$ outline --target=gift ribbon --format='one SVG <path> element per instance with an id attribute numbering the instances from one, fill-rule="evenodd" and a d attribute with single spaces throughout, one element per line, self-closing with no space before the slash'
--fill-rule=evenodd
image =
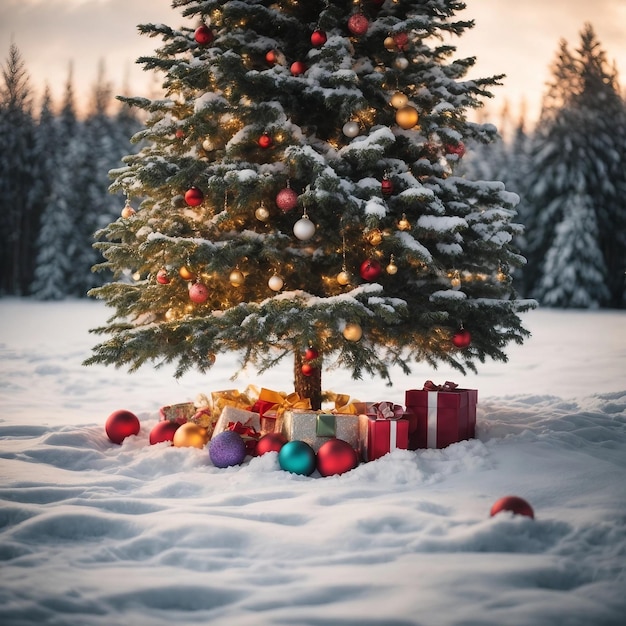
<path id="1" fill-rule="evenodd" d="M 246 448 L 246 453 L 252 456 L 255 454 L 256 446 L 261 435 L 252 427 L 246 426 L 240 422 L 229 422 L 225 430 L 236 432 L 243 438 Z"/>
<path id="2" fill-rule="evenodd" d="M 326 399 L 334 403 L 334 409 L 331 411 L 336 414 L 353 415 L 358 415 L 360 412 L 357 407 L 358 401 L 355 400 L 350 403 L 350 396 L 346 394 L 339 394 L 329 391 L 324 394 Z"/>
<path id="3" fill-rule="evenodd" d="M 428 380 L 424 383 L 423 390 L 428 391 L 454 391 L 459 385 L 451 381 L 447 381 L 442 385 L 436 385 L 432 380 Z"/>
<path id="4" fill-rule="evenodd" d="M 367 408 L 367 413 L 368 417 L 372 417 L 378 420 L 396 420 L 402 418 L 405 412 L 403 407 L 394 403 L 385 401 L 376 403 Z"/>
<path id="5" fill-rule="evenodd" d="M 276 415 L 279 416 L 286 410 L 307 409 L 311 409 L 310 399 L 306 398 L 301 398 L 297 392 L 286 395 L 280 393 L 269 389 L 262 388 L 259 394 L 258 400 L 272 404 L 264 411 L 276 411 Z"/>
<path id="6" fill-rule="evenodd" d="M 437 432 L 438 410 L 438 391 L 428 391 L 427 418 L 427 448 L 437 448 Z"/>

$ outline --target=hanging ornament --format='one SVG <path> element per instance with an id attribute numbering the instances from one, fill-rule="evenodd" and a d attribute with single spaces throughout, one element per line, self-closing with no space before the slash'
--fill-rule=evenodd
<path id="1" fill-rule="evenodd" d="M 209 291 L 205 284 L 200 282 L 196 282 L 190 287 L 189 292 L 189 296 L 192 302 L 198 304 L 202 304 L 206 302 L 209 296 Z"/>
<path id="2" fill-rule="evenodd" d="M 361 13 L 355 13 L 350 16 L 348 23 L 348 29 L 352 34 L 356 36 L 360 36 L 365 35 L 369 27 L 369 22 L 366 16 Z"/>
<path id="3" fill-rule="evenodd" d="M 381 190 L 383 195 L 388 196 L 393 193 L 393 183 L 388 174 L 385 173 L 381 182 Z"/>
<path id="4" fill-rule="evenodd" d="M 394 61 L 394 67 L 397 69 L 402 71 L 407 69 L 409 65 L 409 62 L 407 58 L 403 56 L 398 56 Z"/>
<path id="5" fill-rule="evenodd" d="M 376 228 L 368 231 L 365 236 L 368 243 L 373 246 L 379 246 L 383 239 L 383 234 L 380 230 Z"/>
<path id="6" fill-rule="evenodd" d="M 268 281 L 268 285 L 270 289 L 276 292 L 280 291 L 284 285 L 284 281 L 279 275 L 275 274 L 270 277 Z"/>
<path id="7" fill-rule="evenodd" d="M 395 118 L 397 123 L 402 129 L 407 130 L 413 128 L 417 124 L 419 117 L 417 110 L 411 105 L 406 105 L 397 110 Z"/>
<path id="8" fill-rule="evenodd" d="M 360 340 L 363 334 L 361 326 L 357 323 L 347 323 L 343 331 L 343 335 L 346 340 L 356 342 Z"/>
<path id="9" fill-rule="evenodd" d="M 351 279 L 351 278 L 350 274 L 346 271 L 345 267 L 344 269 L 338 273 L 336 279 L 339 284 L 343 286 L 348 285 Z"/>
<path id="10" fill-rule="evenodd" d="M 266 132 L 265 132 L 258 138 L 257 142 L 260 147 L 264 149 L 266 149 L 272 147 L 274 142 L 273 143 L 273 138 Z"/>
<path id="11" fill-rule="evenodd" d="M 194 34 L 194 38 L 197 43 L 201 45 L 207 45 L 211 43 L 214 39 L 214 35 L 212 31 L 206 24 L 202 24 L 195 30 Z"/>
<path id="12" fill-rule="evenodd" d="M 215 146 L 213 142 L 210 138 L 205 138 L 202 143 L 202 147 L 206 152 L 210 152 L 214 150 Z"/>
<path id="13" fill-rule="evenodd" d="M 305 359 L 309 361 L 313 360 L 319 357 L 319 353 L 314 347 L 310 346 L 305 350 L 304 357 Z"/>
<path id="14" fill-rule="evenodd" d="M 408 103 L 408 98 L 403 92 L 397 91 L 392 95 L 390 102 L 394 108 L 399 109 L 407 105 Z"/>
<path id="15" fill-rule="evenodd" d="M 133 216 L 136 212 L 133 208 L 129 203 L 128 201 L 127 201 L 121 212 L 121 216 L 125 219 L 127 219 Z"/>
<path id="16" fill-rule="evenodd" d="M 396 45 L 393 36 L 389 36 L 384 39 L 384 40 L 383 44 L 386 50 L 390 51 L 390 52 L 395 50 L 396 49 Z"/>
<path id="17" fill-rule="evenodd" d="M 305 63 L 301 61 L 296 61 L 291 64 L 290 69 L 291 73 L 295 76 L 299 76 L 305 73 L 307 69 L 307 67 Z"/>
<path id="18" fill-rule="evenodd" d="M 408 34 L 405 32 L 401 32 L 393 35 L 393 40 L 398 50 L 403 51 L 406 46 L 407 46 L 408 42 Z"/>
<path id="19" fill-rule="evenodd" d="M 265 58 L 266 62 L 272 65 L 276 64 L 278 61 L 278 56 L 275 50 L 270 50 L 266 53 Z"/>
<path id="20" fill-rule="evenodd" d="M 243 274 L 238 268 L 230 272 L 229 281 L 233 286 L 238 287 L 244 285 L 245 278 Z"/>
<path id="21" fill-rule="evenodd" d="M 450 144 L 445 146 L 446 154 L 455 155 L 460 159 L 464 156 L 466 150 L 465 146 L 463 142 L 460 141 L 455 145 Z"/>
<path id="22" fill-rule="evenodd" d="M 307 241 L 312 238 L 316 231 L 316 227 L 310 219 L 305 211 L 303 214 L 302 218 L 297 221 L 294 225 L 293 230 L 294 234 L 298 239 L 303 241 Z"/>
<path id="23" fill-rule="evenodd" d="M 462 327 L 454 334 L 452 338 L 452 342 L 456 347 L 461 349 L 466 348 L 471 344 L 471 333 L 467 330 Z"/>
<path id="24" fill-rule="evenodd" d="M 405 214 L 403 213 L 401 218 L 398 223 L 398 229 L 402 231 L 407 231 L 411 229 L 411 225 L 407 219 Z"/>
<path id="25" fill-rule="evenodd" d="M 187 205 L 195 207 L 201 205 L 204 199 L 202 191 L 193 185 L 192 187 L 185 192 L 184 197 L 185 201 Z"/>
<path id="26" fill-rule="evenodd" d="M 323 30 L 317 29 L 311 34 L 311 43 L 314 47 L 318 48 L 322 46 L 326 43 L 327 39 L 326 33 Z"/>
<path id="27" fill-rule="evenodd" d="M 395 258 L 393 254 L 391 254 L 390 259 L 390 261 L 386 268 L 386 272 L 391 275 L 395 275 L 397 273 L 398 269 L 397 265 L 395 263 Z"/>
<path id="28" fill-rule="evenodd" d="M 359 135 L 360 129 L 358 122 L 353 121 L 349 121 L 343 125 L 342 132 L 346 137 L 353 138 Z"/>
<path id="29" fill-rule="evenodd" d="M 374 259 L 367 259 L 363 261 L 360 267 L 360 274 L 363 279 L 369 282 L 376 280 L 380 276 L 382 272 L 382 268 L 381 263 Z"/>
<path id="30" fill-rule="evenodd" d="M 164 267 L 157 272 L 156 277 L 156 281 L 160 284 L 165 285 L 170 283 L 170 279 L 167 271 Z"/>
<path id="31" fill-rule="evenodd" d="M 195 280 L 196 276 L 188 267 L 184 266 L 183 266 L 179 269 L 179 273 L 180 277 L 187 281 L 191 281 Z"/>
<path id="32" fill-rule="evenodd" d="M 315 367 L 309 363 L 303 363 L 301 367 L 301 371 L 303 375 L 308 377 L 313 375 L 316 371 Z"/>
<path id="33" fill-rule="evenodd" d="M 276 197 L 276 203 L 279 209 L 285 212 L 287 212 L 293 209 L 297 206 L 298 194 L 290 188 L 289 180 L 286 187 L 280 191 L 279 191 Z"/>
<path id="34" fill-rule="evenodd" d="M 456 291 L 460 289 L 462 284 L 459 272 L 455 271 L 450 281 L 452 289 Z"/>
<path id="35" fill-rule="evenodd" d="M 270 214 L 268 210 L 264 205 L 262 202 L 261 205 L 257 208 L 255 212 L 255 216 L 259 221 L 264 222 L 268 221 Z"/>

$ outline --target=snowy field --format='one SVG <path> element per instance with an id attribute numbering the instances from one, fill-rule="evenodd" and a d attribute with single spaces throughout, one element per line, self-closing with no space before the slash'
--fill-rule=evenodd
<path id="1" fill-rule="evenodd" d="M 298 476 L 279 470 L 275 452 L 226 470 L 212 467 L 206 451 L 147 444 L 161 405 L 194 400 L 198 394 L 256 384 L 289 392 L 291 384 L 290 362 L 260 378 L 250 371 L 231 381 L 236 359 L 224 356 L 213 374 L 174 380 L 169 369 L 144 368 L 133 375 L 113 368 L 80 366 L 96 339 L 87 330 L 104 322 L 109 311 L 95 302 L 42 303 L 0 299 L 0 623 L 4 626 L 39 624 L 66 626 L 183 626 L 187 624 L 322 626 L 623 626 L 626 612 L 626 312 L 531 311 L 523 317 L 533 336 L 524 346 L 511 346 L 509 364 L 486 363 L 475 376 L 417 366 L 412 376 L 397 375 L 391 388 L 376 380 L 352 381 L 342 372 L 326 373 L 324 387 L 362 400 L 403 402 L 405 389 L 421 388 L 426 378 L 479 389 L 478 438 L 442 450 L 398 451 L 343 475 L 327 478 Z M 102 427 L 109 413 L 122 407 L 137 413 L 143 425 L 140 434 L 117 446 L 109 442 Z M 520 495 L 534 507 L 535 519 L 504 513 L 490 518 L 489 508 L 501 495 Z"/>

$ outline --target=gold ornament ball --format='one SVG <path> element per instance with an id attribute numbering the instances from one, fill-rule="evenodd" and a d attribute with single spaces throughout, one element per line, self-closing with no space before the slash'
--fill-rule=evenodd
<path id="1" fill-rule="evenodd" d="M 337 275 L 336 279 L 339 284 L 343 286 L 349 284 L 350 280 L 350 275 L 347 271 L 343 270 Z"/>
<path id="2" fill-rule="evenodd" d="M 397 91 L 391 98 L 390 103 L 394 108 L 399 109 L 407 105 L 408 103 L 408 98 L 404 93 Z"/>
<path id="3" fill-rule="evenodd" d="M 395 50 L 396 46 L 395 39 L 391 36 L 389 36 L 384 39 L 383 45 L 388 51 L 392 51 Z"/>
<path id="4" fill-rule="evenodd" d="M 238 287 L 244 284 L 245 278 L 243 274 L 240 270 L 234 270 L 230 273 L 229 280 L 232 286 Z"/>
<path id="5" fill-rule="evenodd" d="M 256 209 L 255 213 L 255 217 L 260 221 L 265 222 L 268 220 L 270 215 L 268 210 L 265 206 L 261 205 L 260 207 Z"/>
<path id="6" fill-rule="evenodd" d="M 179 274 L 183 280 L 191 281 L 195 281 L 196 275 L 190 270 L 185 266 L 184 266 L 179 269 Z"/>
<path id="7" fill-rule="evenodd" d="M 126 219 L 127 219 L 133 216 L 136 212 L 131 206 L 127 204 L 123 208 L 121 212 L 121 216 Z"/>
<path id="8" fill-rule="evenodd" d="M 399 221 L 398 224 L 398 229 L 402 231 L 405 231 L 410 230 L 411 226 L 409 222 L 404 215 Z"/>
<path id="9" fill-rule="evenodd" d="M 397 110 L 396 115 L 396 121 L 399 126 L 403 129 L 407 130 L 413 128 L 417 124 L 419 117 L 418 112 L 412 105 L 407 105 Z"/>
<path id="10" fill-rule="evenodd" d="M 387 265 L 386 270 L 386 272 L 391 275 L 395 275 L 397 273 L 398 269 L 397 265 L 394 264 L 396 263 L 391 262 Z"/>
<path id="11" fill-rule="evenodd" d="M 378 246 L 382 242 L 383 238 L 382 232 L 378 229 L 373 229 L 367 233 L 366 238 L 369 244 L 373 246 Z"/>
<path id="12" fill-rule="evenodd" d="M 358 342 L 361 338 L 363 333 L 360 325 L 356 323 L 347 323 L 344 329 L 343 335 L 346 340 L 351 341 Z"/>
<path id="13" fill-rule="evenodd" d="M 176 431 L 173 438 L 173 445 L 176 447 L 193 447 L 201 449 L 204 448 L 208 440 L 208 433 L 207 429 L 192 422 L 186 422 L 179 427 Z"/>

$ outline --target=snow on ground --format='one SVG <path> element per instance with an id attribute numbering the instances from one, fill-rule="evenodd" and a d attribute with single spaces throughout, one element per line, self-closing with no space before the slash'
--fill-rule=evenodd
<path id="1" fill-rule="evenodd" d="M 327 373 L 323 386 L 362 399 L 403 401 L 406 388 L 421 388 L 425 379 L 479 388 L 478 437 L 442 450 L 398 451 L 337 477 L 298 476 L 279 470 L 275 452 L 228 469 L 213 468 L 206 451 L 147 444 L 161 405 L 193 400 L 197 394 L 255 384 L 288 391 L 291 385 L 291 363 L 261 377 L 249 371 L 233 382 L 236 360 L 228 355 L 210 375 L 192 374 L 176 382 L 168 369 L 145 368 L 133 374 L 111 368 L 81 366 L 96 338 L 86 331 L 104 322 L 109 313 L 100 303 L 81 301 L 46 303 L 9 299 L 0 301 L 0 623 L 5 625 L 119 626 L 184 624 L 322 626 L 539 626 L 543 625 L 622 626 L 626 605 L 626 313 L 537 310 L 523 316 L 534 336 L 522 346 L 511 346 L 509 364 L 486 363 L 476 376 L 418 366 L 409 378 L 398 373 L 391 388 L 376 380 L 353 381 L 343 372 Z M 141 433 L 116 447 L 104 435 L 105 418 L 119 407 L 134 411 L 142 421 Z M 504 513 L 490 519 L 490 506 L 508 493 L 528 499 L 535 511 L 536 520 Z"/>

